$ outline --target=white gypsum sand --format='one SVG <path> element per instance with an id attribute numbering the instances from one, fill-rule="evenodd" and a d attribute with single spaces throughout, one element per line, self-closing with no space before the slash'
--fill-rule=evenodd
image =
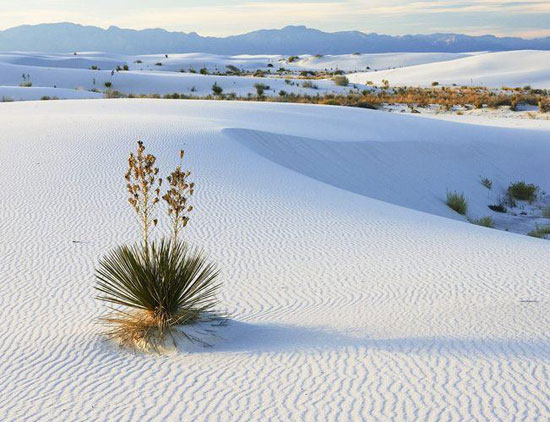
<path id="1" fill-rule="evenodd" d="M 482 163 L 503 181 L 525 177 L 549 190 L 547 159 L 550 149 L 549 122 L 522 122 L 524 129 L 453 122 L 348 108 L 284 104 L 192 101 L 130 100 L 0 103 L 0 306 L 2 310 L 0 341 L 0 421 L 179 421 L 271 420 L 276 421 L 459 421 L 544 421 L 550 419 L 550 353 L 548 329 L 550 321 L 550 242 L 467 224 L 443 204 L 446 187 L 474 194 Z M 185 148 L 187 163 L 197 184 L 196 211 L 184 236 L 207 251 L 222 269 L 221 307 L 232 315 L 228 326 L 218 328 L 209 349 L 183 343 L 178 353 L 162 356 L 130 353 L 104 341 L 94 320 L 106 310 L 94 297 L 94 269 L 99 257 L 114 246 L 139 239 L 135 218 L 126 202 L 123 177 L 127 156 L 140 138 L 168 172 L 176 163 L 179 149 Z"/>
<path id="2" fill-rule="evenodd" d="M 522 50 L 518 51 L 496 52 L 475 55 L 442 62 L 435 62 L 376 72 L 356 73 L 349 76 L 350 82 L 364 84 L 370 81 L 379 85 L 385 80 L 389 81 L 391 86 L 431 86 L 432 82 L 437 82 L 441 85 L 459 85 L 488 87 L 492 88 L 511 87 L 522 87 L 528 85 L 534 88 L 550 88 L 550 51 Z"/>
<path id="3" fill-rule="evenodd" d="M 429 86 L 434 80 L 442 84 L 479 85 L 491 87 L 531 85 L 546 88 L 550 86 L 547 70 L 550 58 L 549 51 L 514 51 L 501 53 L 401 53 L 330 55 L 322 56 L 302 55 L 290 62 L 288 56 L 268 55 L 225 56 L 200 53 L 182 54 L 162 54 L 133 56 L 96 52 L 79 52 L 75 54 L 60 54 L 33 52 L 0 52 L 0 97 L 15 100 L 37 100 L 44 96 L 63 98 L 96 98 L 109 89 L 127 94 L 155 94 L 162 95 L 174 93 L 202 98 L 213 93 L 212 88 L 214 82 L 223 89 L 223 93 L 239 96 L 257 96 L 256 84 L 265 85 L 263 96 L 277 96 L 283 91 L 289 94 L 310 95 L 342 94 L 373 88 L 365 84 L 369 81 L 381 86 L 383 80 L 389 80 L 391 85 L 416 85 Z M 305 79 L 297 79 L 302 71 L 336 72 L 334 71 L 353 72 L 348 75 L 350 86 L 337 86 L 328 76 L 310 81 L 311 86 L 304 86 Z M 249 73 L 248 75 L 224 75 L 230 68 Z M 31 81 L 33 90 L 18 86 Z M 264 76 L 251 76 L 257 70 L 265 72 Z M 278 69 L 285 69 L 292 74 L 277 74 Z M 199 74 L 202 68 L 211 74 Z"/>

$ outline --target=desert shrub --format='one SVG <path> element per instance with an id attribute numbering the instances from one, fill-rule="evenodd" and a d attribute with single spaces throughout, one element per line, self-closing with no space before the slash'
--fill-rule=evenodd
<path id="1" fill-rule="evenodd" d="M 439 82 L 435 81 L 430 85 L 434 86 L 434 87 L 439 85 Z"/>
<path id="2" fill-rule="evenodd" d="M 218 85 L 216 84 L 218 83 L 214 83 L 214 85 L 212 87 L 212 92 L 215 93 L 213 94 L 218 96 L 221 95 L 223 92 L 223 88 Z"/>
<path id="3" fill-rule="evenodd" d="M 284 97 L 288 95 L 288 93 L 284 90 L 280 90 L 279 92 L 279 96 Z"/>
<path id="4" fill-rule="evenodd" d="M 303 82 L 302 85 L 304 88 L 317 89 L 318 89 L 318 86 L 311 81 L 309 80 L 307 80 Z"/>
<path id="5" fill-rule="evenodd" d="M 494 222 L 492 218 L 493 217 L 488 216 L 477 219 L 473 219 L 470 221 L 474 224 L 490 228 L 494 228 Z"/>
<path id="6" fill-rule="evenodd" d="M 136 60 L 133 62 L 136 64 L 141 64 L 142 62 L 142 60 L 138 60 L 140 59 Z"/>
<path id="7" fill-rule="evenodd" d="M 93 65 L 89 67 L 91 68 L 89 69 L 94 70 L 99 70 L 99 69 L 97 65 Z"/>
<path id="8" fill-rule="evenodd" d="M 492 204 L 494 205 L 490 205 L 487 207 L 493 211 L 501 213 L 506 213 L 507 211 L 506 207 L 502 204 Z"/>
<path id="9" fill-rule="evenodd" d="M 523 181 L 518 181 L 520 182 L 511 183 L 507 190 L 508 197 L 512 200 L 516 200 L 527 201 L 531 204 L 536 199 L 538 195 L 539 187 L 533 184 L 527 184 Z"/>
<path id="10" fill-rule="evenodd" d="M 347 86 L 349 85 L 349 81 L 347 77 L 343 76 L 336 76 L 332 78 L 332 79 L 336 86 Z"/>
<path id="11" fill-rule="evenodd" d="M 467 201 L 463 193 L 458 193 L 455 191 L 451 192 L 447 192 L 446 199 L 446 204 L 452 209 L 461 215 L 465 215 L 467 211 Z"/>
<path id="12" fill-rule="evenodd" d="M 205 67 L 204 67 L 200 69 L 199 73 L 203 75 L 208 75 L 209 73 L 208 69 Z"/>
<path id="13" fill-rule="evenodd" d="M 267 90 L 271 88 L 269 86 L 262 83 L 257 83 L 253 85 L 256 90 L 258 96 L 263 96 L 263 95 L 266 89 Z"/>
<path id="14" fill-rule="evenodd" d="M 125 71 L 129 71 L 129 67 L 126 63 L 123 67 L 124 72 Z"/>
<path id="15" fill-rule="evenodd" d="M 190 172 L 182 169 L 184 153 L 180 150 L 180 163 L 167 178 L 169 187 L 162 199 L 167 203 L 169 217 L 172 227 L 172 236 L 158 241 L 149 241 L 150 232 L 157 224 L 155 209 L 161 198 L 162 181 L 158 176 L 155 155 L 146 154 L 143 142 L 138 142 L 137 153 L 129 156 L 126 176 L 128 199 L 138 218 L 142 239 L 142 244 L 130 246 L 124 245 L 117 248 L 102 258 L 96 271 L 96 288 L 99 292 L 99 299 L 112 305 L 112 313 L 102 318 L 108 336 L 117 340 L 126 346 L 159 350 L 168 335 L 172 337 L 179 333 L 190 340 L 200 340 L 185 331 L 184 326 L 202 319 L 208 319 L 216 304 L 215 293 L 219 286 L 216 280 L 218 273 L 215 265 L 207 261 L 203 252 L 180 240 L 180 231 L 187 225 L 192 208 L 189 201 L 194 192 L 194 183 L 189 182 Z"/>
<path id="16" fill-rule="evenodd" d="M 162 62 L 159 62 L 155 63 L 155 66 L 162 66 L 163 65 Z"/>
<path id="17" fill-rule="evenodd" d="M 106 88 L 111 88 L 112 86 L 112 82 L 105 82 L 104 85 Z"/>
<path id="18" fill-rule="evenodd" d="M 239 69 L 236 66 L 232 65 L 228 65 L 226 66 L 227 70 L 227 73 L 236 75 L 240 75 L 241 73 Z"/>
<path id="19" fill-rule="evenodd" d="M 492 180 L 486 177 L 480 177 L 480 181 L 483 186 L 490 190 L 492 189 L 492 184 L 493 184 Z"/>
<path id="20" fill-rule="evenodd" d="M 299 60 L 299 56 L 290 56 L 288 59 L 288 63 L 292 63 L 298 60 Z"/>
<path id="21" fill-rule="evenodd" d="M 548 235 L 550 235 L 550 225 L 536 225 L 535 229 L 529 232 L 528 235 L 529 236 L 543 239 L 547 238 Z"/>
<path id="22" fill-rule="evenodd" d="M 104 94 L 104 97 L 108 99 L 120 98 L 124 98 L 128 97 L 127 95 L 121 92 L 122 91 L 108 89 Z"/>

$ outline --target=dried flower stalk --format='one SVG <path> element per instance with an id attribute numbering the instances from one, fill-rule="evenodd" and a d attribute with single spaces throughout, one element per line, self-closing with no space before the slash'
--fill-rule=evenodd
<path id="1" fill-rule="evenodd" d="M 154 216 L 154 210 L 155 206 L 159 201 L 162 179 L 157 177 L 159 170 L 155 165 L 156 157 L 150 154 L 145 154 L 145 148 L 142 141 L 138 141 L 137 154 L 130 153 L 128 160 L 128 169 L 125 175 L 129 196 L 128 201 L 136 212 L 142 229 L 143 245 L 146 254 L 148 254 L 149 244 L 149 234 L 151 229 L 158 224 L 158 220 Z"/>
<path id="2" fill-rule="evenodd" d="M 189 219 L 189 215 L 193 209 L 193 206 L 188 204 L 190 198 L 194 193 L 195 183 L 187 181 L 192 172 L 182 170 L 184 154 L 184 150 L 180 150 L 180 163 L 176 168 L 167 178 L 169 185 L 169 189 L 162 198 L 168 203 L 168 214 L 172 222 L 172 233 L 174 244 L 177 243 L 180 231 L 187 226 Z"/>

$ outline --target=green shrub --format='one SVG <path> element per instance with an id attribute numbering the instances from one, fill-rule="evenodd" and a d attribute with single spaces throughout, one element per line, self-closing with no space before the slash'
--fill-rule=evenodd
<path id="1" fill-rule="evenodd" d="M 267 90 L 271 88 L 269 86 L 262 83 L 257 83 L 253 85 L 256 90 L 258 96 L 263 96 L 263 95 L 266 89 Z"/>
<path id="2" fill-rule="evenodd" d="M 24 81 L 19 84 L 20 87 L 32 87 L 33 83 L 30 81 Z"/>
<path id="3" fill-rule="evenodd" d="M 458 193 L 455 191 L 451 192 L 447 192 L 446 199 L 446 204 L 452 209 L 461 215 L 465 215 L 467 211 L 467 201 L 463 193 Z"/>
<path id="4" fill-rule="evenodd" d="M 511 183 L 507 189 L 507 193 L 510 199 L 513 200 L 527 201 L 531 203 L 538 198 L 539 187 L 533 184 L 527 184 L 523 181 L 518 181 L 520 182 Z"/>
<path id="5" fill-rule="evenodd" d="M 349 84 L 349 80 L 347 77 L 343 76 L 336 76 L 332 79 L 336 86 L 348 86 Z"/>
<path id="6" fill-rule="evenodd" d="M 222 94 L 223 92 L 223 88 L 218 85 L 216 84 L 218 83 L 214 83 L 214 85 L 212 87 L 212 92 L 216 95 L 218 96 Z"/>
<path id="7" fill-rule="evenodd" d="M 112 86 L 112 82 L 105 82 L 104 84 L 106 88 L 111 88 Z"/>

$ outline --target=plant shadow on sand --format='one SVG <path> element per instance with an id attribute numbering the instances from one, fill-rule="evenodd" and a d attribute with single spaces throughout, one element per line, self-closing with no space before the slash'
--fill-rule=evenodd
<path id="1" fill-rule="evenodd" d="M 428 355 L 447 354 L 469 356 L 467 357 L 516 356 L 533 357 L 550 361 L 550 342 L 541 340 L 476 338 L 456 338 L 439 336 L 429 337 L 403 337 L 382 339 L 351 335 L 321 328 L 276 324 L 258 324 L 227 320 L 223 330 L 213 329 L 211 339 L 205 338 L 208 343 L 208 348 L 197 345 L 189 346 L 189 342 L 178 342 L 178 349 L 183 352 L 195 353 L 281 353 L 299 351 L 323 352 L 345 348 L 360 349 L 367 353 L 371 351 Z"/>

